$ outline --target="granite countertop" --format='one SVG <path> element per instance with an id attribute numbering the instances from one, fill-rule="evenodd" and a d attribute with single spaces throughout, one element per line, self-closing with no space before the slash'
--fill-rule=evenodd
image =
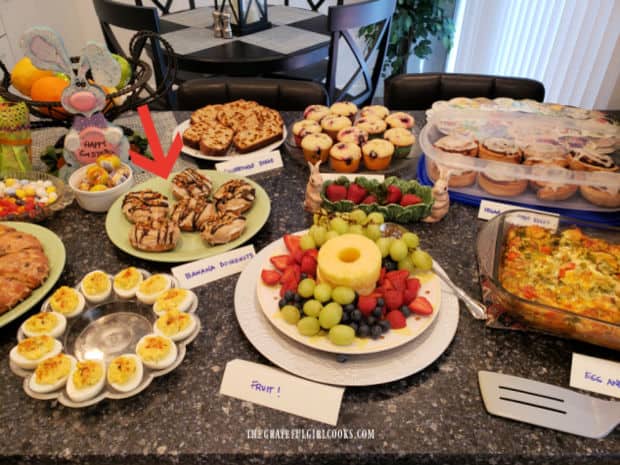
<path id="1" fill-rule="evenodd" d="M 459 325 L 454 339 L 443 355 L 425 370 L 401 380 L 377 386 L 346 389 L 337 427 L 345 430 L 374 429 L 374 439 L 250 439 L 248 431 L 256 429 L 331 429 L 329 426 L 218 394 L 226 362 L 238 358 L 270 365 L 245 338 L 234 316 L 233 297 L 238 274 L 196 289 L 200 302 L 198 313 L 204 326 L 200 335 L 189 347 L 184 362 L 173 372 L 156 380 L 143 392 L 130 399 L 105 401 L 85 409 L 70 409 L 55 402 L 30 399 L 22 389 L 22 380 L 9 371 L 8 352 L 15 343 L 16 330 L 23 317 L 0 330 L 0 378 L 4 384 L 0 393 L 0 464 L 199 464 L 240 463 L 331 464 L 352 462 L 358 464 L 395 463 L 444 464 L 482 463 L 505 464 L 620 464 L 620 429 L 601 440 L 586 439 L 492 416 L 484 410 L 477 382 L 477 370 L 499 371 L 568 387 L 572 352 L 618 360 L 620 354 L 582 343 L 536 334 L 488 329 L 461 305 Z M 67 264 L 58 284 L 73 285 L 88 271 L 98 268 L 113 272 L 130 264 L 154 271 L 168 271 L 170 266 L 136 259 L 115 248 L 105 235 L 105 215 L 84 212 L 75 204 L 42 224 L 60 236 L 67 248 Z M 458 285 L 475 297 L 480 297 L 474 247 L 478 225 L 475 207 L 453 204 L 447 217 L 438 224 L 411 224 L 422 243 Z M 301 209 L 307 177 L 307 168 L 284 154 L 284 169 L 253 177 L 271 196 L 271 216 L 262 230 L 250 241 L 258 251 L 285 233 L 307 228 L 313 219 Z M 163 113 L 155 119 L 165 150 L 176 121 L 183 121 L 187 114 Z M 35 147 L 42 148 L 57 136 L 56 130 L 44 130 L 33 133 Z M 415 162 L 399 175 L 409 178 L 415 177 Z M 182 164 L 193 164 L 195 160 L 183 157 Z M 289 113 L 284 115 L 288 123 L 297 115 Z M 126 122 L 139 128 L 136 117 Z"/>

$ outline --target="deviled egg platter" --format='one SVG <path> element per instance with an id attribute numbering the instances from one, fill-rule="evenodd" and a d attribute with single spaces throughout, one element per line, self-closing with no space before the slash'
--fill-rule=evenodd
<path id="1" fill-rule="evenodd" d="M 167 274 L 154 274 L 131 266 L 112 275 L 100 269 L 87 273 L 74 288 L 61 286 L 44 302 L 39 313 L 32 315 L 21 324 L 17 335 L 18 343 L 9 351 L 10 365 L 13 372 L 24 379 L 24 391 L 35 399 L 56 399 L 68 407 L 83 407 L 94 404 L 105 398 L 118 399 L 136 395 L 147 387 L 155 377 L 161 376 L 175 369 L 184 359 L 187 345 L 195 339 L 202 327 L 196 313 L 198 302 L 196 294 L 189 290 L 180 288 L 175 278 Z"/>

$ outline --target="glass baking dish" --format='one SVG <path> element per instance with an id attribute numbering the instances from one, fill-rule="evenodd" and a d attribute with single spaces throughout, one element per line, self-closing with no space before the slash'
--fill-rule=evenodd
<path id="1" fill-rule="evenodd" d="M 514 228 L 530 224 L 534 224 L 558 233 L 573 227 L 577 227 L 590 238 L 604 239 L 608 244 L 620 245 L 620 228 L 608 227 L 556 215 L 522 210 L 512 210 L 497 216 L 483 226 L 478 234 L 476 250 L 483 296 L 487 309 L 489 326 L 513 329 L 536 330 L 555 335 L 574 339 L 610 348 L 616 350 L 620 350 L 620 261 L 617 250 L 610 274 L 617 280 L 614 290 L 607 291 L 612 306 L 611 321 L 600 318 L 601 309 L 587 310 L 591 313 L 600 311 L 597 317 L 549 305 L 536 301 L 537 297 L 529 299 L 517 295 L 507 290 L 502 284 L 500 277 L 508 234 Z M 551 282 L 559 278 L 553 275 L 554 271 L 551 267 L 546 278 Z"/>

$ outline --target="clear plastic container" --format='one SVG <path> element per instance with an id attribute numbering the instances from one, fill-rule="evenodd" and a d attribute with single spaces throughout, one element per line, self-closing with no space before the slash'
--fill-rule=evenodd
<path id="1" fill-rule="evenodd" d="M 603 118 L 580 119 L 515 111 L 492 111 L 477 109 L 444 109 L 440 107 L 430 112 L 427 123 L 420 133 L 420 144 L 426 156 L 426 170 L 432 180 L 436 175 L 436 164 L 447 166 L 454 177 L 472 171 L 476 173 L 475 180 L 469 185 L 455 187 L 451 186 L 450 190 L 476 197 L 513 201 L 521 204 L 536 205 L 580 211 L 592 211 L 609 212 L 620 211 L 620 171 L 588 171 L 542 163 L 529 164 L 508 162 L 469 156 L 437 149 L 434 144 L 445 135 L 458 135 L 475 140 L 478 146 L 492 138 L 511 140 L 521 151 L 538 149 L 544 161 L 548 161 L 540 148 L 552 148 L 562 153 L 567 163 L 577 153 L 595 152 L 611 161 L 612 166 L 620 167 L 620 126 Z M 602 204 L 599 200 L 595 203 L 583 196 L 593 191 L 597 192 L 610 193 L 611 203 Z M 573 193 L 568 198 L 560 200 L 545 195 L 549 190 L 556 191 L 573 185 Z M 509 189 L 503 189 L 503 183 L 514 181 L 527 181 L 522 192 L 516 194 Z M 481 186 L 481 173 L 492 180 L 497 188 L 492 191 Z M 549 188 L 542 191 L 541 184 Z M 541 160 L 535 156 L 530 160 Z"/>

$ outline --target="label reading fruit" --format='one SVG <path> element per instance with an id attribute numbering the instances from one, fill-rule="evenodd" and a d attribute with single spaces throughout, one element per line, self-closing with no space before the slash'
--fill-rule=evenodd
<path id="1" fill-rule="evenodd" d="M 82 164 L 86 164 L 95 163 L 99 156 L 108 153 L 113 153 L 118 154 L 119 145 L 113 145 L 106 141 L 103 130 L 101 128 L 93 127 L 84 128 L 80 133 L 80 148 L 76 151 L 75 155 L 78 161 Z"/>
<path id="2" fill-rule="evenodd" d="M 360 177 L 360 174 L 333 173 L 320 173 L 324 181 L 334 181 L 341 177 L 346 177 L 349 181 L 353 182 L 358 177 Z M 374 174 L 370 174 L 364 173 L 363 177 L 370 180 L 375 180 L 379 182 L 383 182 L 385 177 L 384 175 Z"/>
<path id="3" fill-rule="evenodd" d="M 261 172 L 268 171 L 283 167 L 282 157 L 278 149 L 267 153 L 259 153 L 251 155 L 245 155 L 239 159 L 235 159 L 222 162 L 215 164 L 216 170 L 242 176 L 247 176 Z"/>
<path id="4" fill-rule="evenodd" d="M 281 370 L 263 365 L 242 360 L 236 359 L 227 363 L 219 393 L 299 416 L 336 426 L 344 389 L 305 380 L 286 373 Z"/>
<path id="5" fill-rule="evenodd" d="M 225 277 L 242 271 L 249 262 L 256 256 L 254 246 L 250 245 L 212 257 L 199 260 L 175 267 L 171 269 L 173 275 L 180 282 L 180 287 L 190 289 Z"/>

